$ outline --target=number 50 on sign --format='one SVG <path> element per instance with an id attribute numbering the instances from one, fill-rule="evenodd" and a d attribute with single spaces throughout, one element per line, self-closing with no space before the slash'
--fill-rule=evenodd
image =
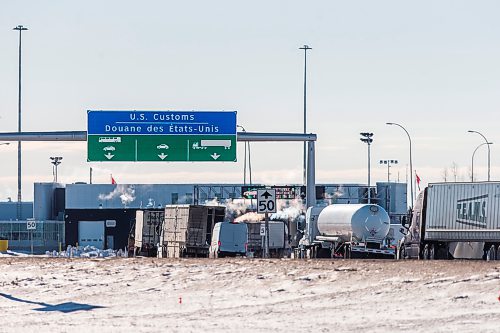
<path id="1" fill-rule="evenodd" d="M 258 213 L 276 213 L 276 191 L 273 189 L 259 189 L 257 192 L 257 197 L 258 201 L 257 210 Z"/>
<path id="2" fill-rule="evenodd" d="M 36 221 L 34 220 L 27 220 L 27 230 L 36 230 Z"/>

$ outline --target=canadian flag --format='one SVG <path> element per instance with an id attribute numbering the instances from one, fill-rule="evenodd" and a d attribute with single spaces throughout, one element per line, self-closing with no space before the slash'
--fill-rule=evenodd
<path id="1" fill-rule="evenodd" d="M 112 175 L 111 173 L 111 184 L 117 184 L 115 180 Z"/>
<path id="2" fill-rule="evenodd" d="M 416 182 L 417 182 L 418 189 L 420 192 L 420 182 L 421 180 L 417 173 L 415 171 Z"/>

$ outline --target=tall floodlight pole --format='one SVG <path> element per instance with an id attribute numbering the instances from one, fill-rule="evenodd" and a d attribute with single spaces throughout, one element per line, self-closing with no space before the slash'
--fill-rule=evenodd
<path id="1" fill-rule="evenodd" d="M 380 160 L 380 164 L 384 164 L 387 165 L 387 182 L 390 182 L 390 168 L 391 164 L 398 164 L 398 160 Z"/>
<path id="2" fill-rule="evenodd" d="M 307 51 L 313 49 L 308 46 L 309 45 L 305 45 L 302 47 L 298 49 L 304 50 L 304 90 L 303 103 L 304 101 L 303 110 L 303 133 L 306 134 L 307 125 L 306 108 L 306 102 L 307 80 Z M 306 184 L 306 178 L 307 180 L 306 171 L 306 142 L 304 142 L 303 145 L 303 184 Z"/>
<path id="3" fill-rule="evenodd" d="M 13 30 L 19 30 L 19 50 L 18 75 L 19 73 L 18 80 L 18 132 L 21 133 L 21 61 L 22 31 L 29 30 L 21 25 L 16 26 Z M 21 203 L 22 199 L 21 188 L 21 141 L 18 141 L 18 186 L 17 215 L 17 219 L 21 221 Z"/>
<path id="4" fill-rule="evenodd" d="M 481 133 L 477 131 L 472 130 L 468 130 L 469 133 L 474 133 L 478 134 L 485 140 L 485 144 L 487 144 L 488 148 L 488 181 L 490 181 L 490 146 L 489 142 L 485 136 Z"/>
<path id="5" fill-rule="evenodd" d="M 494 144 L 491 142 L 484 142 L 486 143 L 482 143 L 476 147 L 474 151 L 473 151 L 471 163 L 471 182 L 474 182 L 474 157 L 477 150 L 484 145 L 489 145 Z"/>
<path id="6" fill-rule="evenodd" d="M 397 123 L 388 122 L 385 124 L 390 125 L 394 125 L 399 127 L 405 131 L 409 140 L 409 152 L 410 172 L 410 182 L 411 202 L 411 208 L 413 208 L 414 195 L 413 186 L 413 176 L 412 157 L 412 143 L 411 138 L 407 130 L 401 125 Z"/>
<path id="7" fill-rule="evenodd" d="M 57 169 L 58 165 L 61 164 L 61 159 L 62 161 L 63 157 L 55 156 L 57 157 L 50 157 L 50 158 L 52 162 L 51 162 L 54 166 L 54 181 L 56 184 L 58 180 L 58 176 Z"/>
<path id="8" fill-rule="evenodd" d="M 370 158 L 371 160 L 370 153 L 370 148 L 371 144 L 373 141 L 372 137 L 374 133 L 363 132 L 359 134 L 363 137 L 359 139 L 368 145 L 368 192 L 367 197 L 369 205 L 371 202 L 371 193 L 370 188 L 371 184 L 370 169 Z"/>

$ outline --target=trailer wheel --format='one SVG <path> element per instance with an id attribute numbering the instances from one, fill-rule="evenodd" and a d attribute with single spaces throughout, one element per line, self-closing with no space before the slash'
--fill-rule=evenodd
<path id="1" fill-rule="evenodd" d="M 497 248 L 496 256 L 496 260 L 500 260 L 500 244 Z"/>
<path id="2" fill-rule="evenodd" d="M 436 258 L 436 252 L 435 245 L 431 244 L 429 250 L 429 259 L 431 260 L 435 260 Z"/>
<path id="3" fill-rule="evenodd" d="M 423 251 L 423 256 L 422 254 L 423 258 L 421 259 L 425 260 L 428 260 L 429 258 L 429 245 L 427 244 L 425 244 Z"/>
<path id="4" fill-rule="evenodd" d="M 495 260 L 496 258 L 496 252 L 494 244 L 493 246 L 492 244 L 486 255 L 486 260 L 488 261 Z"/>

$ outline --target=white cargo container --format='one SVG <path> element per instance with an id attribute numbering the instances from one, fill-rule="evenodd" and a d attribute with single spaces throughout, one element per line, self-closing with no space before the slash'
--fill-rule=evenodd
<path id="1" fill-rule="evenodd" d="M 288 229 L 284 222 L 280 221 L 269 221 L 269 248 L 271 257 L 282 257 L 289 247 L 288 236 Z M 260 232 L 261 229 L 265 229 L 265 223 L 247 221 L 248 229 L 248 251 L 252 253 L 256 257 L 261 257 L 264 246 L 264 236 Z"/>
<path id="2" fill-rule="evenodd" d="M 474 183 L 437 183 L 431 184 L 418 196 L 412 217 L 412 223 L 401 247 L 400 256 L 412 258 L 432 259 L 453 257 L 458 258 L 468 258 L 481 257 L 489 259 L 500 258 L 500 182 L 492 182 Z M 471 251 L 466 252 L 462 242 L 467 242 Z M 481 252 L 477 250 L 478 246 L 482 247 Z"/>

